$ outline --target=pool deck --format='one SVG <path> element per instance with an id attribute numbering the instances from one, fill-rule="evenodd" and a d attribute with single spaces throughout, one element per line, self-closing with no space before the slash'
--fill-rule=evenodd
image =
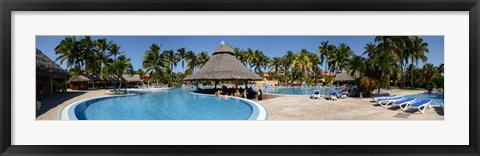
<path id="1" fill-rule="evenodd" d="M 65 93 L 60 93 L 56 94 L 48 95 L 44 97 L 42 103 L 42 107 L 37 111 L 37 115 L 36 120 L 59 120 L 58 117 L 60 111 L 66 106 L 77 101 L 92 98 L 109 95 L 107 93 L 108 90 L 104 89 L 97 89 L 99 90 L 95 90 L 75 91 L 69 90 Z"/>
<path id="2" fill-rule="evenodd" d="M 405 112 L 400 109 L 395 109 L 390 106 L 384 107 L 378 105 L 372 102 L 372 98 L 364 98 L 362 99 L 349 97 L 345 99 L 339 99 L 335 101 L 331 101 L 323 99 L 311 99 L 307 96 L 270 95 L 266 95 L 264 100 L 256 102 L 264 106 L 270 113 L 269 120 L 443 120 L 444 118 L 442 108 L 437 108 L 427 109 L 424 114 L 420 114 L 420 112 L 408 111 Z M 399 96 L 411 94 L 423 93 L 423 91 L 417 90 L 396 90 L 392 91 Z"/>
<path id="3" fill-rule="evenodd" d="M 269 120 L 444 120 L 443 109 L 439 108 L 428 109 L 423 115 L 418 112 L 404 112 L 400 110 L 394 110 L 390 109 L 391 105 L 385 108 L 372 103 L 370 98 L 353 98 L 349 97 L 345 99 L 340 99 L 336 101 L 330 101 L 323 99 L 311 99 L 307 96 L 295 96 L 273 95 L 264 94 L 264 100 L 260 101 L 254 100 L 258 103 L 265 107 L 269 113 Z M 85 99 L 103 96 L 107 95 L 107 90 L 103 89 L 98 90 L 78 91 L 69 90 L 67 93 L 62 93 L 46 96 L 43 101 L 41 110 L 37 112 L 37 116 L 36 120 L 58 120 L 58 115 L 62 108 L 74 102 Z M 394 89 L 393 92 L 399 96 L 411 94 L 423 93 L 423 91 L 417 90 L 402 90 Z"/>

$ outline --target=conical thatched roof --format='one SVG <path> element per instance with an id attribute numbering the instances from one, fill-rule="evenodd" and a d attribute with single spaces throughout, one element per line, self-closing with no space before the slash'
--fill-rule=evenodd
<path id="1" fill-rule="evenodd" d="M 184 80 L 193 80 L 197 79 L 202 80 L 262 80 L 262 77 L 252 72 L 245 67 L 235 56 L 234 50 L 222 42 L 219 47 L 216 48 L 212 55 L 212 58 L 197 72 L 191 75 L 187 76 Z"/>
<path id="2" fill-rule="evenodd" d="M 36 71 L 39 72 L 49 73 L 53 74 L 57 74 L 68 75 L 68 73 L 61 67 L 49 58 L 43 53 L 38 49 L 36 49 Z"/>
<path id="3" fill-rule="evenodd" d="M 350 75 L 350 74 L 344 71 L 340 72 L 342 73 L 337 73 L 335 77 L 335 81 L 354 81 L 355 79 L 351 76 Z M 357 72 L 356 75 L 358 76 Z"/>

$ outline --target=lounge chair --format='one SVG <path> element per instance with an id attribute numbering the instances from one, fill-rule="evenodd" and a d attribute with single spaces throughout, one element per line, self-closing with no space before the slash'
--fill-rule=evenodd
<path id="1" fill-rule="evenodd" d="M 339 94 L 338 98 L 342 98 L 341 99 L 349 97 L 348 96 L 348 92 L 341 92 L 343 93 Z"/>
<path id="2" fill-rule="evenodd" d="M 314 90 L 313 94 L 310 96 L 310 98 L 317 99 L 321 98 L 320 94 L 320 90 Z"/>
<path id="3" fill-rule="evenodd" d="M 423 114 L 424 112 L 429 106 L 432 100 L 423 100 L 416 102 L 410 105 L 407 109 L 410 108 L 416 108 Z"/>
<path id="4" fill-rule="evenodd" d="M 377 101 L 378 104 L 384 107 L 388 106 L 388 105 L 401 100 L 404 98 L 402 97 L 395 97 L 391 98 L 381 99 Z"/>
<path id="5" fill-rule="evenodd" d="M 335 92 L 333 92 L 325 97 L 327 98 L 325 99 L 330 100 L 337 100 L 338 99 L 337 94 L 337 92 L 333 91 Z"/>
<path id="6" fill-rule="evenodd" d="M 393 99 L 399 98 L 400 97 L 395 95 L 393 96 L 386 96 L 382 97 L 374 98 L 374 101 L 377 102 L 384 100 Z"/>
<path id="7" fill-rule="evenodd" d="M 40 110 L 41 105 L 42 106 L 41 102 L 42 103 L 41 101 L 36 101 L 36 106 L 37 110 Z"/>
<path id="8" fill-rule="evenodd" d="M 392 105 L 395 106 L 399 106 L 401 109 L 406 110 L 410 104 L 413 104 L 411 103 L 415 102 L 416 98 L 407 98 L 403 99 L 399 101 L 393 103 Z"/>
<path id="9" fill-rule="evenodd" d="M 440 101 L 441 106 L 440 104 L 441 108 L 442 107 L 443 110 L 444 108 L 444 99 L 443 99 L 441 100 Z"/>
<path id="10" fill-rule="evenodd" d="M 373 97 L 372 99 L 375 101 L 382 100 L 380 99 L 394 98 L 398 96 L 396 95 L 392 95 L 388 96 L 381 96 Z"/>

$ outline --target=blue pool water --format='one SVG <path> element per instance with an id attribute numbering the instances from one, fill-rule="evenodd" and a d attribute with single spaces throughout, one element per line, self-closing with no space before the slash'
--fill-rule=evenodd
<path id="1" fill-rule="evenodd" d="M 263 93 L 279 94 L 294 95 L 310 95 L 312 94 L 314 90 L 320 90 L 320 94 L 322 95 L 326 95 L 331 93 L 333 91 L 339 91 L 339 88 L 307 88 L 294 87 L 290 88 L 266 88 L 262 89 Z"/>
<path id="2" fill-rule="evenodd" d="M 441 105 L 440 100 L 444 99 L 444 95 L 438 94 L 430 94 L 423 93 L 419 94 L 415 94 L 403 96 L 403 97 L 408 98 L 416 98 L 416 101 L 420 101 L 424 99 L 431 100 L 432 100 L 431 105 L 436 106 L 437 106 Z"/>
<path id="3" fill-rule="evenodd" d="M 225 99 L 213 96 L 190 94 L 191 89 L 173 89 L 171 90 L 158 91 L 151 93 L 144 93 L 140 95 L 113 97 L 87 101 L 75 107 L 75 116 L 80 120 L 247 120 L 252 114 L 253 110 L 252 106 L 245 101 L 231 98 L 229 99 Z"/>

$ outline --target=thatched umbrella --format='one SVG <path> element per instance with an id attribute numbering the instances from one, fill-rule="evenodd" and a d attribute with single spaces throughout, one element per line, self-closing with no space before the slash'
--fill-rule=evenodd
<path id="1" fill-rule="evenodd" d="M 215 81 L 224 80 L 241 80 L 245 81 L 252 80 L 264 80 L 260 76 L 252 72 L 245 67 L 235 56 L 233 49 L 227 45 L 223 41 L 214 51 L 211 58 L 199 71 L 184 78 L 184 80 L 188 81 L 195 80 L 197 84 L 197 92 L 198 90 L 198 80 L 211 80 Z"/>

